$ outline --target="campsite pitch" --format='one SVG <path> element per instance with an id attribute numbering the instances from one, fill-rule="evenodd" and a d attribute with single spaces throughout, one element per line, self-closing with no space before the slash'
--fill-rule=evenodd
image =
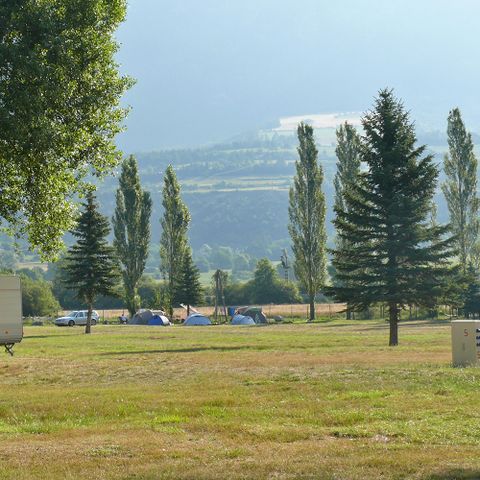
<path id="1" fill-rule="evenodd" d="M 326 323 L 305 325 L 173 327 L 97 326 L 89 337 L 79 328 L 28 327 L 14 357 L 0 356 L 0 479 L 205 479 L 410 479 L 435 480 L 480 478 L 480 417 L 479 404 L 480 368 L 451 369 L 450 331 L 448 323 L 413 323 L 400 326 L 400 347 L 389 349 L 386 323 L 339 320 Z"/>

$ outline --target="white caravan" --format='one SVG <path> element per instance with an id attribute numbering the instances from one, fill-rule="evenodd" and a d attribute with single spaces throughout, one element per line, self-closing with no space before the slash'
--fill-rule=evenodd
<path id="1" fill-rule="evenodd" d="M 4 345 L 8 352 L 13 355 L 12 349 L 14 344 L 18 343 L 22 340 L 23 336 L 22 309 L 21 286 L 19 277 L 15 276 L 0 275 L 0 345 Z"/>

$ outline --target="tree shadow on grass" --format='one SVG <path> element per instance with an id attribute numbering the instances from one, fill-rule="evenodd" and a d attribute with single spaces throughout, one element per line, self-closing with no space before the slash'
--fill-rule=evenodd
<path id="1" fill-rule="evenodd" d="M 66 334 L 53 334 L 33 335 L 24 335 L 23 339 L 44 339 L 49 338 L 60 337 L 75 336 L 84 335 L 84 331 L 82 329 L 82 332 Z"/>
<path id="2" fill-rule="evenodd" d="M 246 350 L 258 351 L 261 350 L 266 350 L 270 347 L 266 347 L 251 345 L 247 345 L 243 346 L 209 346 L 195 347 L 171 349 L 136 350 L 132 351 L 120 351 L 104 352 L 99 355 L 103 356 L 128 355 L 154 354 L 171 353 L 191 353 L 211 351 L 218 351 L 222 352 Z"/>
<path id="3" fill-rule="evenodd" d="M 451 322 L 442 320 L 404 320 L 399 322 L 399 328 L 405 327 L 412 328 L 420 328 L 430 326 L 449 326 Z M 389 328 L 389 323 L 386 321 L 381 323 L 363 328 L 364 331 L 384 330 Z"/>
<path id="4" fill-rule="evenodd" d="M 355 323 L 355 321 L 352 321 L 352 323 L 345 323 L 337 324 L 329 322 L 315 322 L 314 324 L 321 326 L 322 326 L 335 329 L 338 328 L 344 328 L 361 327 L 362 325 L 362 321 L 358 321 L 358 323 Z"/>
<path id="5" fill-rule="evenodd" d="M 459 468 L 457 469 L 451 469 L 443 471 L 436 473 L 430 474 L 422 478 L 422 480 L 480 480 L 480 470 L 465 469 Z"/>

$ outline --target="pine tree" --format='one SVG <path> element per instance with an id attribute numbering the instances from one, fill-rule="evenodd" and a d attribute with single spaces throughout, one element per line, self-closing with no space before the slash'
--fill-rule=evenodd
<path id="1" fill-rule="evenodd" d="M 119 180 L 119 187 L 116 194 L 116 207 L 113 219 L 114 233 L 114 246 L 122 266 L 122 273 L 126 305 L 131 318 L 140 307 L 140 299 L 138 295 L 138 283 L 144 271 L 149 252 L 150 234 L 150 220 L 152 204 L 150 194 L 142 190 L 138 173 L 137 161 L 133 155 L 123 162 L 121 174 Z"/>
<path id="2" fill-rule="evenodd" d="M 166 308 L 170 316 L 173 317 L 173 305 L 177 283 L 183 264 L 185 254 L 188 243 L 187 238 L 187 232 L 190 219 L 190 215 L 186 206 L 183 202 L 180 196 L 180 186 L 176 177 L 173 167 L 169 165 L 164 176 L 163 199 L 162 203 L 164 211 L 161 221 L 162 232 L 160 244 L 160 248 L 161 270 L 167 283 L 167 288 L 168 304 Z"/>
<path id="3" fill-rule="evenodd" d="M 335 195 L 334 206 L 340 210 L 345 210 L 344 192 L 348 191 L 355 182 L 360 172 L 361 156 L 361 143 L 360 138 L 354 127 L 346 122 L 338 128 L 336 133 L 337 139 L 336 155 L 338 160 L 336 165 L 337 171 L 334 180 Z M 351 319 L 351 310 L 347 303 L 347 319 Z M 338 236 L 335 243 L 348 242 L 348 239 L 341 240 Z"/>
<path id="4" fill-rule="evenodd" d="M 339 279 L 345 283 L 334 288 L 336 300 L 348 302 L 355 310 L 361 310 L 377 302 L 386 302 L 388 306 L 390 329 L 389 345 L 398 345 L 398 325 L 400 309 L 410 305 L 431 305 L 433 299 L 440 295 L 450 272 L 448 262 L 451 255 L 451 239 L 444 239 L 448 228 L 433 224 L 430 220 L 432 199 L 437 185 L 438 171 L 431 155 L 425 155 L 425 146 L 415 147 L 416 140 L 414 128 L 401 102 L 396 99 L 391 90 L 382 90 L 376 100 L 374 109 L 363 118 L 362 122 L 365 133 L 362 143 L 362 159 L 368 168 L 358 176 L 356 184 L 344 194 L 345 209 L 336 209 L 337 216 L 334 222 L 339 236 L 344 241 L 333 252 L 333 263 Z"/>
<path id="5" fill-rule="evenodd" d="M 106 238 L 110 232 L 109 220 L 99 212 L 99 206 L 93 193 L 89 192 L 86 196 L 86 201 L 83 205 L 84 209 L 79 218 L 77 226 L 72 233 L 77 239 L 76 243 L 68 250 L 64 270 L 64 280 L 68 287 L 76 291 L 77 298 L 85 302 L 88 309 L 88 315 L 85 333 L 91 333 L 91 320 L 93 305 L 98 295 L 113 295 L 113 289 L 119 278 L 118 265 L 114 249 L 108 243 Z"/>
<path id="6" fill-rule="evenodd" d="M 301 123 L 298 127 L 297 131 L 299 142 L 298 153 L 300 158 L 296 162 L 296 174 L 294 180 L 294 184 L 289 193 L 289 231 L 292 241 L 292 248 L 294 255 L 294 272 L 302 287 L 307 293 L 310 305 L 309 312 L 309 321 L 315 320 L 315 297 L 325 282 L 326 274 L 326 257 L 325 208 L 325 199 L 322 191 L 323 171 L 317 159 L 318 153 L 314 139 L 313 130 L 311 126 Z"/>
<path id="7" fill-rule="evenodd" d="M 470 266 L 465 277 L 466 289 L 465 287 L 463 291 L 464 295 L 464 299 L 463 312 L 466 318 L 476 317 L 480 317 L 480 280 L 476 271 Z"/>
<path id="8" fill-rule="evenodd" d="M 468 264 L 471 260 L 472 251 L 478 239 L 479 229 L 479 200 L 477 196 L 477 160 L 475 156 L 471 134 L 467 132 L 459 109 L 455 108 L 449 112 L 447 133 L 448 137 L 449 153 L 445 155 L 444 168 L 447 179 L 442 185 L 442 190 L 446 198 L 449 211 L 451 228 L 456 237 L 456 244 L 462 269 L 465 274 Z"/>
<path id="9" fill-rule="evenodd" d="M 185 252 L 181 271 L 180 272 L 179 278 L 175 294 L 178 302 L 187 305 L 187 315 L 190 315 L 190 306 L 201 304 L 203 299 L 203 289 L 200 280 L 200 273 L 193 261 L 191 248 L 187 247 Z"/>

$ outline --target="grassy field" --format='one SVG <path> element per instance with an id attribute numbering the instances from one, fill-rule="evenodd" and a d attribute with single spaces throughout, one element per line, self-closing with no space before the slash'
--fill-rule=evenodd
<path id="1" fill-rule="evenodd" d="M 96 326 L 91 336 L 84 336 L 82 328 L 28 327 L 14 357 L 0 356 L 0 479 L 317 479 L 480 479 L 480 419 L 479 400 L 480 368 L 455 369 L 450 367 L 450 334 L 448 324 L 411 323 L 400 326 L 400 347 L 387 348 L 387 331 L 385 323 L 337 321 L 306 325 L 275 325 L 264 327 L 172 327 Z"/>

